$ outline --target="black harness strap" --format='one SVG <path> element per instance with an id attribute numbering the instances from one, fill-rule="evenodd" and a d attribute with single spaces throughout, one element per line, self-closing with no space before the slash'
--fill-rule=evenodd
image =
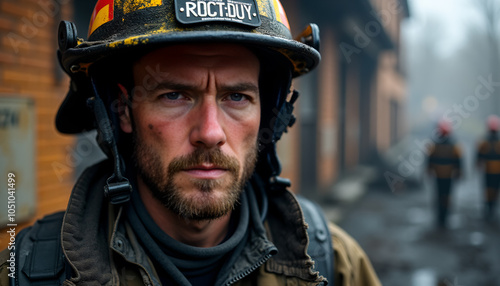
<path id="1" fill-rule="evenodd" d="M 328 285 L 334 285 L 334 251 L 331 237 L 326 219 L 319 205 L 301 196 L 297 196 L 298 201 L 303 211 L 304 217 L 309 226 L 307 230 L 309 238 L 309 245 L 307 251 L 308 255 L 315 261 L 314 270 L 317 271 L 328 280 Z"/>
<path id="2" fill-rule="evenodd" d="M 61 285 L 66 277 L 64 270 L 65 264 L 65 260 L 62 251 L 60 238 L 62 221 L 64 214 L 62 211 L 45 217 L 37 222 L 31 227 L 20 232 L 17 238 L 16 247 L 16 256 L 18 263 L 18 267 L 23 269 L 17 271 L 18 276 L 16 280 L 11 280 L 11 285 L 34 285 L 38 286 Z"/>

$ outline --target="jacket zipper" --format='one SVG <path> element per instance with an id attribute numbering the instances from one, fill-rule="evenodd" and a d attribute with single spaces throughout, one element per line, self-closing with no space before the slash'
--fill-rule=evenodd
<path id="1" fill-rule="evenodd" d="M 234 277 L 229 281 L 225 284 L 227 286 L 232 285 L 242 279 L 247 276 L 258 268 L 265 263 L 268 259 L 272 257 L 272 254 L 268 253 L 259 261 L 258 262 L 248 269 L 240 273 Z"/>
<path id="2" fill-rule="evenodd" d="M 145 267 L 138 263 L 128 260 L 123 253 L 113 248 L 110 248 L 123 258 L 127 262 L 136 266 L 142 270 L 147 274 L 149 281 L 146 281 L 143 276 L 141 272 L 141 279 L 142 279 L 145 286 L 153 286 L 154 284 L 152 281 L 151 277 L 147 270 L 146 271 Z"/>

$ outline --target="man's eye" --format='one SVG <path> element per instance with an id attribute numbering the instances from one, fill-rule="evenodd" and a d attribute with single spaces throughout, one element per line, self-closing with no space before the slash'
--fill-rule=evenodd
<path id="1" fill-rule="evenodd" d="M 171 92 L 163 94 L 163 98 L 164 97 L 170 100 L 177 100 L 181 98 L 181 94 L 177 92 Z"/>
<path id="2" fill-rule="evenodd" d="M 234 93 L 229 96 L 229 98 L 233 101 L 241 101 L 245 99 L 245 97 L 243 94 L 235 93 Z"/>

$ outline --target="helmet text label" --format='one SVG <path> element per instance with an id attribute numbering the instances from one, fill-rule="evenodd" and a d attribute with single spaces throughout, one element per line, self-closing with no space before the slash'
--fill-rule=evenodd
<path id="1" fill-rule="evenodd" d="M 261 21 L 258 9 L 255 0 L 179 0 L 175 0 L 176 17 L 178 21 L 184 24 L 190 24 L 208 21 L 213 21 L 238 23 L 254 27 L 260 27 Z"/>

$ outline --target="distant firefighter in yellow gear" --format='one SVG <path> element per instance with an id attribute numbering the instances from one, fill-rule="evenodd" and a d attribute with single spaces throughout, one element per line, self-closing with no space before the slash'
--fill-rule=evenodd
<path id="1" fill-rule="evenodd" d="M 493 115 L 488 118 L 487 123 L 488 133 L 486 138 L 482 141 L 480 143 L 478 147 L 477 158 L 477 165 L 485 174 L 484 180 L 485 184 L 485 195 L 484 218 L 487 221 L 493 221 L 500 187 L 500 141 L 498 133 L 500 126 L 500 120 L 498 116 Z"/>
<path id="2" fill-rule="evenodd" d="M 454 139 L 451 136 L 451 131 L 452 129 L 450 123 L 446 121 L 440 121 L 438 124 L 438 128 L 439 136 L 435 143 L 430 149 L 427 168 L 430 175 L 436 178 L 437 196 L 436 204 L 437 210 L 437 223 L 439 227 L 446 227 L 446 222 L 449 211 L 450 201 L 452 186 L 452 181 L 461 177 L 461 151 Z"/>

